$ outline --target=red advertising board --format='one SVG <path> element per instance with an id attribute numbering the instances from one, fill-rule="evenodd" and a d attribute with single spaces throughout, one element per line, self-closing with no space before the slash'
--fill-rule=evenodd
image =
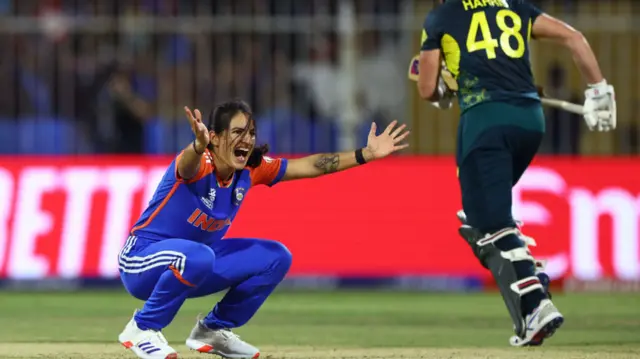
<path id="1" fill-rule="evenodd" d="M 373 163 L 347 171 L 313 179 L 282 183 L 272 187 L 256 187 L 251 190 L 228 234 L 229 237 L 255 237 L 277 240 L 286 244 L 294 255 L 291 275 L 357 275 L 361 276 L 424 275 L 489 275 L 473 257 L 469 248 L 457 235 L 456 211 L 461 207 L 454 160 L 449 157 L 398 157 Z M 131 226 L 150 197 L 171 158 L 165 157 L 120 157 L 66 158 L 60 157 L 0 158 L 0 278 L 22 279 L 56 277 L 67 278 L 90 277 L 117 278 L 117 254 Z M 640 210 L 640 162 L 634 159 L 606 158 L 591 159 L 541 158 L 531 167 L 515 190 L 514 213 L 525 222 L 524 232 L 537 240 L 538 246 L 532 249 L 534 255 L 549 260 L 549 272 L 553 278 L 570 277 L 585 280 L 607 279 L 640 280 L 639 220 Z"/>

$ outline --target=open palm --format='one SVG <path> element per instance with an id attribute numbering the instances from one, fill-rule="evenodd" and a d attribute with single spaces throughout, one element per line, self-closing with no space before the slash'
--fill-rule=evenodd
<path id="1" fill-rule="evenodd" d="M 186 105 L 184 108 L 187 119 L 189 120 L 191 129 L 195 136 L 196 140 L 196 146 L 202 149 L 203 152 L 205 147 L 206 148 L 210 140 L 209 136 L 209 132 L 206 126 L 202 121 L 202 117 L 201 112 L 196 108 L 193 114 L 190 109 Z"/>
<path id="2" fill-rule="evenodd" d="M 409 131 L 404 131 L 407 125 L 403 124 L 396 128 L 398 121 L 394 119 L 380 135 L 376 136 L 376 131 L 377 125 L 373 122 L 368 136 L 367 149 L 376 160 L 387 156 L 392 153 L 408 147 L 409 145 L 402 141 L 409 135 Z"/>

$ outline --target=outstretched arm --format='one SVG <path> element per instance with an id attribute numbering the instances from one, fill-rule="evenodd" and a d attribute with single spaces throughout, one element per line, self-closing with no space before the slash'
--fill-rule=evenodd
<path id="1" fill-rule="evenodd" d="M 373 122 L 368 138 L 368 142 L 366 147 L 360 150 L 335 153 L 316 154 L 296 159 L 288 160 L 288 164 L 282 181 L 306 178 L 312 178 L 349 169 L 368 162 L 385 157 L 390 154 L 409 146 L 401 142 L 408 136 L 409 131 L 404 131 L 406 125 L 402 125 L 396 128 L 397 121 L 393 121 L 385 130 L 382 134 L 376 137 L 376 126 Z"/>
<path id="2" fill-rule="evenodd" d="M 347 152 L 316 154 L 296 159 L 290 159 L 284 176 L 283 180 L 289 180 L 305 178 L 311 178 L 344 170 L 358 166 L 359 164 L 356 158 L 356 151 L 351 151 Z M 368 149 L 361 149 L 364 162 L 370 162 L 374 158 Z"/>
<path id="3" fill-rule="evenodd" d="M 209 142 L 209 135 L 208 130 L 202 122 L 202 117 L 200 111 L 196 108 L 193 114 L 190 109 L 185 106 L 184 108 L 186 116 L 190 123 L 191 127 L 196 139 L 186 147 L 183 150 L 177 162 L 177 176 L 184 180 L 189 180 L 194 177 L 199 173 L 201 160 L 204 153 Z"/>

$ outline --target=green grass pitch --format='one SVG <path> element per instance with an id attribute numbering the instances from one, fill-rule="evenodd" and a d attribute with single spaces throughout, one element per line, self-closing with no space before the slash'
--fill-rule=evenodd
<path id="1" fill-rule="evenodd" d="M 640 294 L 557 294 L 553 299 L 566 317 L 565 325 L 541 348 L 510 348 L 508 342 L 512 326 L 498 293 L 478 294 L 450 294 L 355 291 L 323 292 L 279 292 L 274 294 L 248 325 L 236 330 L 241 337 L 261 348 L 263 358 L 387 358 L 499 358 L 640 358 Z M 102 292 L 42 293 L 0 293 L 0 358 L 39 358 L 74 359 L 95 358 L 136 358 L 117 343 L 117 336 L 132 314 L 143 303 L 119 291 Z M 219 297 L 213 296 L 188 301 L 169 328 L 165 329 L 165 335 L 179 352 L 181 358 L 204 358 L 208 355 L 189 352 L 183 344 L 199 313 L 205 314 Z"/>

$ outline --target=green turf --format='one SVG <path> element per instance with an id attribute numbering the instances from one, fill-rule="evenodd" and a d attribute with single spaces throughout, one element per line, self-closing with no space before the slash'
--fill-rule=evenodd
<path id="1" fill-rule="evenodd" d="M 235 331 L 257 346 L 282 346 L 291 347 L 306 346 L 338 348 L 342 347 L 361 348 L 387 347 L 392 348 L 458 348 L 473 347 L 500 348 L 508 346 L 507 341 L 512 332 L 510 320 L 498 294 L 447 294 L 379 292 L 276 292 L 267 302 L 249 324 Z M 121 292 L 27 293 L 0 293 L 0 342 L 7 343 L 45 342 L 50 343 L 115 343 L 118 334 L 131 316 L 133 309 L 141 306 L 141 302 Z M 640 355 L 640 296 L 617 294 L 595 295 L 570 294 L 554 296 L 554 301 L 566 317 L 565 325 L 548 343 L 548 347 L 592 350 L 623 351 Z M 207 312 L 219 297 L 212 297 L 188 300 L 170 327 L 164 333 L 172 343 L 182 343 L 192 327 L 197 314 Z"/>

